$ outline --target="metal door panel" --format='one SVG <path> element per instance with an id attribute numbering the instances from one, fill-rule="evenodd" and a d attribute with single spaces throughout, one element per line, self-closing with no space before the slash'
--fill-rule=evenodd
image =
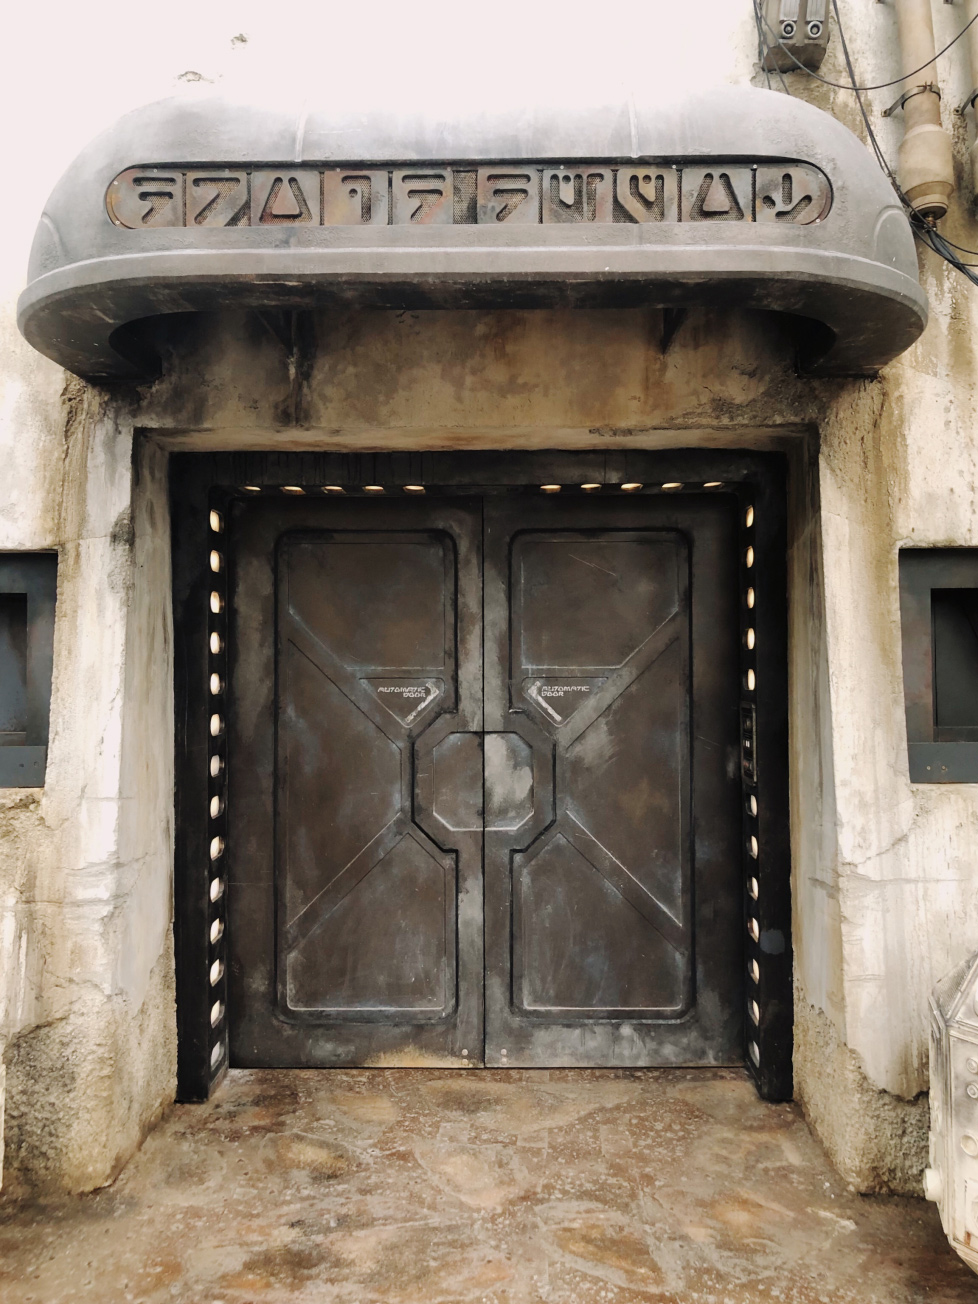
<path id="1" fill-rule="evenodd" d="M 688 561 L 682 536 L 614 531 L 588 536 L 570 529 L 558 535 L 518 534 L 511 543 L 511 673 L 540 724 L 554 733 L 558 814 L 549 835 L 514 860 L 514 1007 L 538 1013 L 575 1010 L 597 1018 L 626 1012 L 647 1017 L 680 1014 L 688 1002 L 690 979 L 688 806 Z M 566 689 L 558 718 L 550 694 Z"/>
<path id="2" fill-rule="evenodd" d="M 454 551 L 446 534 L 344 534 L 284 536 L 278 546 L 278 905 L 276 945 L 280 1018 L 315 1017 L 319 1010 L 348 1019 L 446 1016 L 455 1000 L 455 954 L 454 899 L 454 857 L 439 852 L 412 822 L 414 739 L 440 703 L 451 708 L 455 697 Z"/>
<path id="3" fill-rule="evenodd" d="M 236 522 L 238 565 L 231 579 L 235 623 L 229 787 L 239 814 L 228 844 L 232 1062 L 243 1066 L 390 1063 L 464 1063 L 463 1049 L 478 1060 L 482 1036 L 482 944 L 481 895 L 481 743 L 473 765 L 457 763 L 481 734 L 480 505 L 454 506 L 413 502 L 320 502 L 243 504 Z M 452 756 L 451 784 L 436 764 L 440 750 Z M 453 805 L 476 813 L 458 820 Z"/>
<path id="4" fill-rule="evenodd" d="M 487 752 L 492 732 L 523 737 L 538 771 L 549 767 L 552 783 L 536 785 L 533 816 L 514 826 L 498 820 L 486 829 L 486 1061 L 495 1065 L 734 1063 L 741 1053 L 736 563 L 733 513 L 714 501 L 646 499 L 572 502 L 523 496 L 487 501 L 485 598 Z"/>
<path id="5" fill-rule="evenodd" d="M 555 499 L 509 494 L 451 501 L 286 501 L 239 504 L 233 525 L 229 796 L 237 815 L 228 836 L 231 1062 L 243 1066 L 481 1062 L 486 1015 L 485 1062 L 529 1066 L 738 1062 L 742 1049 L 737 553 L 734 508 L 717 498 Z"/>

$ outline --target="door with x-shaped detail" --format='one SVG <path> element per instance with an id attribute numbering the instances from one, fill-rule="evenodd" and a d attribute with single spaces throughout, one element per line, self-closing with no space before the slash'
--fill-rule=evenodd
<path id="1" fill-rule="evenodd" d="M 231 1062 L 243 1065 L 461 1064 L 481 1061 L 483 1043 L 481 500 L 464 502 L 275 501 L 243 507 L 236 551 L 229 752 L 229 801 L 237 813 L 228 839 Z"/>
<path id="2" fill-rule="evenodd" d="M 736 665 L 733 614 L 708 570 L 718 522 L 704 505 L 622 499 L 614 500 L 495 499 L 486 504 L 484 577 L 486 778 L 486 1061 L 491 1064 L 611 1065 L 707 1062 L 739 1054 L 737 931 Z M 702 799 L 720 805 L 694 812 L 694 776 Z M 695 684 L 693 671 L 694 628 L 700 645 Z"/>
<path id="3" fill-rule="evenodd" d="M 721 589 L 729 566 L 721 551 L 729 523 L 709 504 L 658 505 L 651 500 L 559 502 L 521 494 L 397 503 L 362 501 L 260 504 L 248 512 L 235 574 L 236 655 L 230 797 L 237 809 L 230 844 L 232 1062 L 244 1065 L 391 1064 L 629 1065 L 736 1061 L 740 1051 L 735 664 L 736 614 Z"/>

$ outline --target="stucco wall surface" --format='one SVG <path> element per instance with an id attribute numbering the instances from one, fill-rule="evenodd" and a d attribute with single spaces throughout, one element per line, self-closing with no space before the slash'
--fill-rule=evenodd
<path id="1" fill-rule="evenodd" d="M 552 102 L 639 83 L 655 50 L 658 75 L 675 91 L 720 81 L 762 84 L 749 0 L 704 0 L 693 23 L 664 5 L 598 14 L 591 5 L 497 6 L 484 24 L 437 0 L 425 25 L 393 3 L 356 17 L 299 3 L 284 18 L 255 4 L 171 5 L 166 19 L 99 0 L 88 6 L 18 13 L 1 57 L 0 106 L 12 125 L 31 103 L 31 130 L 9 132 L 7 157 L 20 199 L 4 209 L 0 269 L 0 549 L 59 548 L 60 560 L 51 746 L 45 790 L 0 793 L 0 1056 L 7 1068 L 7 1190 L 46 1185 L 81 1190 L 109 1181 L 173 1092 L 171 647 L 165 459 L 169 447 L 333 448 L 775 446 L 791 451 L 791 726 L 798 1093 L 839 1168 L 855 1188 L 913 1188 L 923 1159 L 920 1094 L 926 1087 L 926 999 L 932 983 L 975 947 L 978 934 L 978 790 L 909 784 L 903 712 L 896 554 L 901 543 L 978 546 L 978 444 L 973 431 L 978 291 L 927 253 L 920 262 L 933 316 L 923 339 L 876 381 L 808 381 L 797 377 L 777 318 L 695 311 L 665 349 L 658 310 L 320 314 L 298 358 L 248 317 L 202 318 L 171 346 L 158 384 L 114 394 L 81 385 L 29 350 L 12 325 L 34 226 L 47 192 L 81 145 L 126 109 L 166 94 L 245 85 L 294 98 L 297 79 L 312 93 L 323 72 L 363 96 L 363 59 L 339 60 L 329 50 L 369 50 L 370 92 L 397 113 L 420 98 L 454 115 L 502 94 Z M 972 87 L 963 46 L 941 60 L 946 121 L 955 134 L 960 189 L 943 229 L 964 246 L 978 248 L 967 152 L 974 121 L 951 111 Z M 866 83 L 892 79 L 898 70 L 893 7 L 841 3 L 856 69 Z M 772 85 L 810 99 L 861 131 L 854 98 L 797 74 Z M 882 89 L 865 97 L 887 155 L 895 160 L 901 121 L 879 116 L 897 92 Z M 555 76 L 556 42 L 573 68 L 581 50 L 607 50 L 578 77 Z M 961 7 L 934 3 L 939 45 L 963 24 Z M 822 74 L 846 80 L 836 37 Z M 36 67 L 43 58 L 47 96 L 36 95 Z"/>

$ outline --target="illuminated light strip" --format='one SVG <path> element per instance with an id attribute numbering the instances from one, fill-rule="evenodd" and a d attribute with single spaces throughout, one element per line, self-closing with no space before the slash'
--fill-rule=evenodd
<path id="1" fill-rule="evenodd" d="M 214 745 L 209 750 L 206 781 L 210 791 L 208 811 L 214 832 L 209 845 L 209 854 L 212 866 L 221 861 L 226 850 L 226 785 L 223 749 L 226 744 L 226 646 L 224 621 L 227 600 L 225 554 L 221 546 L 225 523 L 223 511 L 212 506 L 207 514 L 212 542 L 207 561 L 213 587 L 209 599 L 210 617 L 207 644 L 210 661 L 207 687 L 213 708 L 207 727 Z M 208 895 L 212 909 L 207 924 L 208 964 L 207 983 L 214 997 L 208 1012 L 209 1025 L 217 1034 L 209 1056 L 209 1072 L 213 1080 L 227 1061 L 226 1019 L 226 969 L 223 951 L 225 930 L 226 874 L 222 873 L 210 879 Z M 244 486 L 248 493 L 260 493 L 259 486 Z"/>

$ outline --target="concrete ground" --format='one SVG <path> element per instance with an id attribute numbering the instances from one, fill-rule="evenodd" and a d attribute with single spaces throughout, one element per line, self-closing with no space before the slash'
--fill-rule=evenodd
<path id="1" fill-rule="evenodd" d="M 272 1304 L 281 1301 L 352 1304 L 477 1301 L 495 1304 L 708 1304 L 897 1304 L 978 1301 L 978 1281 L 947 1248 L 934 1207 L 917 1200 L 857 1197 L 846 1192 L 795 1107 L 764 1105 L 738 1071 L 234 1071 L 209 1105 L 174 1107 L 111 1189 L 57 1203 L 0 1206 L 0 1298 L 4 1304 L 163 1304 Z"/>

